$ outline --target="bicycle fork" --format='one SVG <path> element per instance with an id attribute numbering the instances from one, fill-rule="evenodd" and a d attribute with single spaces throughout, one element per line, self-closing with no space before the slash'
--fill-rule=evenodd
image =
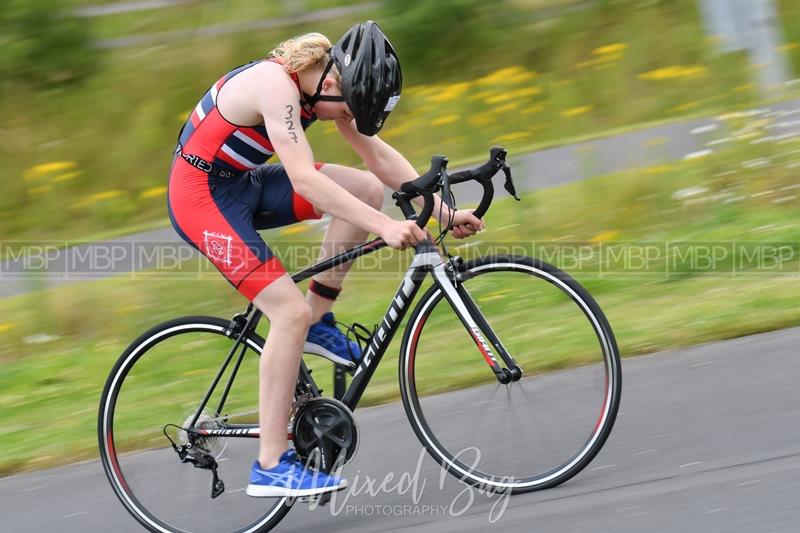
<path id="1" fill-rule="evenodd" d="M 505 384 L 519 380 L 522 376 L 522 370 L 500 340 L 470 295 L 463 283 L 464 278 L 461 259 L 457 257 L 450 261 L 442 263 L 432 268 L 432 275 L 437 285 L 473 340 L 500 384 Z M 501 366 L 493 353 L 492 348 L 497 352 L 506 366 Z"/>

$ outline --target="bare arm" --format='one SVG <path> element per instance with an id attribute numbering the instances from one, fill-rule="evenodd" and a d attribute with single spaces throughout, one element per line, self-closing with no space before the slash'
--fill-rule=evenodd
<path id="1" fill-rule="evenodd" d="M 301 125 L 297 89 L 288 77 L 266 71 L 259 81 L 261 88 L 258 94 L 258 105 L 271 141 L 286 170 L 295 191 L 307 199 L 317 208 L 335 217 L 343 219 L 371 233 L 380 234 L 381 230 L 391 219 L 386 215 L 364 203 L 315 168 L 313 153 Z"/>
<path id="2" fill-rule="evenodd" d="M 295 191 L 321 210 L 367 231 L 378 235 L 390 246 L 401 249 L 415 245 L 425 238 L 425 233 L 411 221 L 396 221 L 358 199 L 338 184 L 315 168 L 313 154 L 301 125 L 298 91 L 288 76 L 281 72 L 262 70 L 257 80 L 257 93 L 246 95 L 256 101 L 270 137 L 273 147 L 283 163 Z"/>
<path id="3" fill-rule="evenodd" d="M 361 157 L 368 169 L 380 179 L 386 185 L 397 191 L 402 183 L 416 179 L 419 175 L 407 159 L 395 149 L 377 136 L 368 137 L 359 133 L 354 122 L 336 121 L 336 125 L 341 133 Z M 440 196 L 434 194 L 434 215 L 440 218 L 441 222 L 447 222 L 450 217 L 450 210 L 446 204 L 442 204 Z M 420 207 L 424 201 L 421 197 L 414 200 Z M 476 224 L 477 219 L 473 220 L 464 219 L 464 222 Z M 459 225 L 462 221 L 456 220 L 453 225 Z"/>

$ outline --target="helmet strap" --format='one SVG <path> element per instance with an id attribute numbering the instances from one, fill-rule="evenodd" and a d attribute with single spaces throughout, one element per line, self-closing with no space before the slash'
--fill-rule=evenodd
<path id="1" fill-rule="evenodd" d="M 319 80 L 314 94 L 309 96 L 306 92 L 302 92 L 303 100 L 301 103 L 313 110 L 314 105 L 319 101 L 343 102 L 345 100 L 343 96 L 327 95 L 322 95 L 321 92 L 324 81 L 333 66 L 333 58 L 330 58 Z"/>

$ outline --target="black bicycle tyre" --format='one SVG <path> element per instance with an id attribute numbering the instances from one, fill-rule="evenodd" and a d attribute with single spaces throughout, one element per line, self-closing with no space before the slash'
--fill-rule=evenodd
<path id="1" fill-rule="evenodd" d="M 108 377 L 102 394 L 98 416 L 98 438 L 100 454 L 105 473 L 117 496 L 128 511 L 139 523 L 150 531 L 158 533 L 189 533 L 180 529 L 176 529 L 149 512 L 138 500 L 126 483 L 114 449 L 113 438 L 113 416 L 116 399 L 125 378 L 133 366 L 148 350 L 162 341 L 182 333 L 207 332 L 227 336 L 230 320 L 207 316 L 189 316 L 171 320 L 155 326 L 140 336 L 129 345 L 119 358 Z M 231 533 L 259 533 L 268 531 L 277 525 L 291 508 L 284 499 L 269 512 L 250 525 L 236 530 Z M 248 346 L 260 354 L 265 340 L 253 331 L 246 339 Z"/>
<path id="2" fill-rule="evenodd" d="M 524 256 L 489 256 L 466 262 L 466 271 L 474 275 L 483 275 L 492 271 L 516 270 L 529 273 L 556 286 L 567 294 L 579 306 L 590 321 L 603 347 L 608 379 L 604 401 L 605 409 L 598 419 L 597 427 L 585 448 L 562 470 L 522 479 L 509 483 L 503 478 L 478 471 L 462 463 L 440 443 L 428 426 L 422 411 L 415 389 L 413 367 L 417 341 L 427 318 L 444 296 L 436 285 L 431 286 L 419 300 L 406 325 L 400 350 L 399 365 L 399 376 L 401 396 L 406 415 L 418 439 L 431 457 L 450 473 L 465 482 L 493 492 L 504 492 L 509 490 L 513 494 L 542 490 L 556 486 L 570 479 L 586 467 L 602 448 L 612 430 L 620 404 L 622 380 L 621 365 L 615 338 L 608 322 L 600 307 L 586 290 L 571 277 L 556 267 L 537 259 Z"/>

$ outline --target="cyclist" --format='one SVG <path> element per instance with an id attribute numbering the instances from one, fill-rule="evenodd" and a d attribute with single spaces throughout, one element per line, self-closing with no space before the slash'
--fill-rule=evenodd
<path id="1" fill-rule="evenodd" d="M 253 466 L 246 494 L 267 497 L 312 495 L 345 488 L 345 479 L 303 469 L 292 450 L 286 450 L 286 432 L 301 355 L 304 348 L 340 363 L 358 362 L 359 348 L 337 328 L 331 309 L 350 265 L 344 265 L 314 276 L 305 298 L 257 232 L 328 214 L 332 217 L 324 237 L 320 259 L 337 254 L 354 241 L 364 241 L 370 232 L 379 235 L 389 246 L 400 249 L 416 245 L 428 235 L 412 221 L 395 221 L 380 211 L 384 184 L 397 191 L 401 183 L 418 177 L 414 169 L 403 156 L 376 136 L 401 95 L 402 76 L 396 52 L 376 23 L 369 21 L 352 26 L 333 46 L 323 34 L 309 33 L 281 43 L 267 58 L 248 63 L 225 74 L 204 95 L 181 130 L 170 175 L 168 201 L 171 223 L 180 236 L 206 256 L 231 284 L 266 315 L 271 324 L 260 362 L 259 413 L 260 436 L 258 457 Z M 333 120 L 339 132 L 364 161 L 368 171 L 315 161 L 304 130 L 316 120 Z M 469 209 L 452 212 L 436 197 L 436 212 L 445 224 L 451 219 L 452 233 L 459 239 L 472 235 L 484 225 Z M 265 164 L 275 152 L 283 164 Z"/>

